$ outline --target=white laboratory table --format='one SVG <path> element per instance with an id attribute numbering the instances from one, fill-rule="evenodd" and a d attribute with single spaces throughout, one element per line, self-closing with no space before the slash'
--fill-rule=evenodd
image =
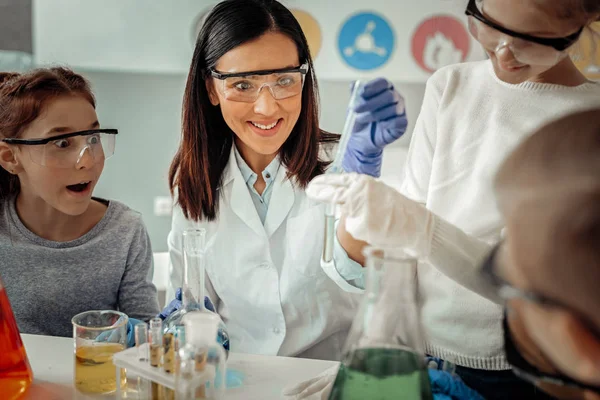
<path id="1" fill-rule="evenodd" d="M 241 373 L 244 377 L 243 383 L 240 387 L 227 390 L 225 398 L 229 400 L 241 399 L 248 400 L 258 399 L 263 400 L 282 399 L 282 391 L 285 387 L 316 376 L 337 362 L 284 357 L 264 356 L 235 353 L 230 353 L 228 367 Z M 28 400 L 44 400 L 93 399 L 77 392 L 73 385 L 73 340 L 69 338 L 63 338 L 23 334 L 22 337 L 34 375 L 34 381 L 24 398 Z M 101 396 L 103 400 L 112 396 Z"/>

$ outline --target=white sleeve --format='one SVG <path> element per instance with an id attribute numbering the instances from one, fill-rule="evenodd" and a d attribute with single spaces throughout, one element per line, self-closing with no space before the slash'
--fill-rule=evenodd
<path id="1" fill-rule="evenodd" d="M 429 183 L 431 174 L 437 133 L 437 117 L 440 100 L 442 94 L 438 84 L 439 76 L 434 74 L 427 82 L 422 106 L 413 131 L 405 166 L 405 174 L 400 191 L 406 196 L 420 203 L 425 204 L 427 199 Z"/>
<path id="2" fill-rule="evenodd" d="M 181 209 L 178 205 L 173 207 L 172 227 L 168 237 L 168 247 L 170 258 L 170 280 L 169 289 L 167 292 L 170 297 L 167 299 L 167 303 L 172 299 L 177 288 L 183 287 L 183 261 L 182 234 L 184 230 L 189 228 L 198 227 L 198 224 L 185 218 Z M 207 273 L 205 276 L 205 286 L 206 294 L 210 299 L 218 312 L 219 306 L 219 299 L 217 294 Z"/>
<path id="3" fill-rule="evenodd" d="M 410 198 L 424 204 L 426 201 L 435 143 L 437 111 L 441 92 L 430 78 L 427 83 L 422 107 L 414 129 L 407 157 L 405 175 L 401 188 L 401 192 Z M 355 293 L 361 293 L 365 290 L 352 284 L 340 272 L 333 260 L 327 263 L 321 259 L 321 266 L 324 271 L 339 287 L 348 292 Z"/>
<path id="4" fill-rule="evenodd" d="M 435 217 L 430 255 L 426 258 L 435 268 L 451 279 L 470 290 L 498 304 L 503 304 L 502 300 L 498 295 L 497 290 L 481 276 L 479 267 L 494 246 L 470 235 L 439 217 Z"/>
<path id="5" fill-rule="evenodd" d="M 437 217 L 433 227 L 432 248 L 428 260 L 432 265 L 451 279 L 463 286 L 497 303 L 501 302 L 496 293 L 480 276 L 478 268 L 481 262 L 492 248 L 489 244 L 469 235 L 457 227 Z M 443 75 L 436 73 L 428 80 L 421 110 L 415 126 L 407 157 L 404 179 L 400 190 L 405 196 L 426 206 L 436 146 L 438 113 L 445 83 Z"/>

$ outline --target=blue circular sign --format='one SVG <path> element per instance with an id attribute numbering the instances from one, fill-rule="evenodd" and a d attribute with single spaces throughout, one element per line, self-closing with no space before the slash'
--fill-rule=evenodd
<path id="1" fill-rule="evenodd" d="M 343 60 L 351 67 L 361 70 L 371 70 L 379 67 L 386 63 L 390 58 L 394 50 L 395 36 L 390 24 L 381 16 L 377 14 L 369 12 L 364 12 L 353 15 L 344 22 L 338 36 L 338 49 Z"/>

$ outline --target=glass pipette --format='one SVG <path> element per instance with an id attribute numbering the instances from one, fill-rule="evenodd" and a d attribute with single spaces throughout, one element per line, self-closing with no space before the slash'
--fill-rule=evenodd
<path id="1" fill-rule="evenodd" d="M 359 93 L 362 86 L 362 82 L 358 80 L 354 82 L 345 123 L 340 138 L 335 157 L 330 167 L 326 173 L 344 173 L 342 166 L 344 157 L 354 124 L 355 124 L 356 114 L 354 111 L 354 107 L 359 97 Z M 333 254 L 335 234 L 335 214 L 336 206 L 333 202 L 325 205 L 325 227 L 324 244 L 322 258 L 324 262 L 331 262 L 333 258 Z"/>

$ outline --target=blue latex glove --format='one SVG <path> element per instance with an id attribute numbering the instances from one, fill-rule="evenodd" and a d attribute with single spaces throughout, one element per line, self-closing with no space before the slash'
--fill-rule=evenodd
<path id="1" fill-rule="evenodd" d="M 182 288 L 177 288 L 175 299 L 170 302 L 158 315 L 158 317 L 164 320 L 171 314 L 176 311 L 183 307 L 182 298 Z M 213 304 L 209 297 L 205 296 L 204 300 L 205 308 L 212 312 L 216 312 Z"/>
<path id="2" fill-rule="evenodd" d="M 484 398 L 475 391 L 467 386 L 457 375 L 453 375 L 445 371 L 432 369 L 429 369 L 428 371 L 434 400 L 484 400 Z"/>
<path id="3" fill-rule="evenodd" d="M 182 298 L 182 288 L 177 288 L 175 299 L 170 302 L 161 312 L 158 316 L 162 319 L 166 319 L 169 315 L 183 307 Z M 228 334 L 223 327 L 219 332 L 217 340 L 223 346 L 226 351 L 230 351 L 230 343 Z M 214 305 L 208 296 L 205 296 L 204 301 L 205 308 L 210 311 L 216 313 Z"/>
<path id="4" fill-rule="evenodd" d="M 127 326 L 127 347 L 134 347 L 135 345 L 135 334 L 134 329 L 135 325 L 142 323 L 144 323 L 144 321 L 138 320 L 130 317 Z"/>
<path id="5" fill-rule="evenodd" d="M 355 124 L 348 142 L 348 146 L 342 164 L 343 169 L 347 172 L 355 172 L 376 177 L 380 177 L 384 147 L 398 139 L 405 133 L 408 123 L 405 111 L 405 103 L 403 98 L 388 80 L 384 78 L 378 78 L 366 83 L 360 90 L 359 97 L 354 107 L 354 111 L 357 115 Z"/>
<path id="6" fill-rule="evenodd" d="M 134 326 L 140 323 L 144 323 L 143 321 L 132 318 L 128 318 L 127 328 L 126 330 L 127 340 L 126 344 L 128 348 L 135 346 L 135 337 Z M 104 341 L 113 343 L 120 342 L 120 335 L 119 331 L 111 331 L 109 332 L 104 332 L 97 337 L 96 340 L 98 342 L 104 342 Z"/>

